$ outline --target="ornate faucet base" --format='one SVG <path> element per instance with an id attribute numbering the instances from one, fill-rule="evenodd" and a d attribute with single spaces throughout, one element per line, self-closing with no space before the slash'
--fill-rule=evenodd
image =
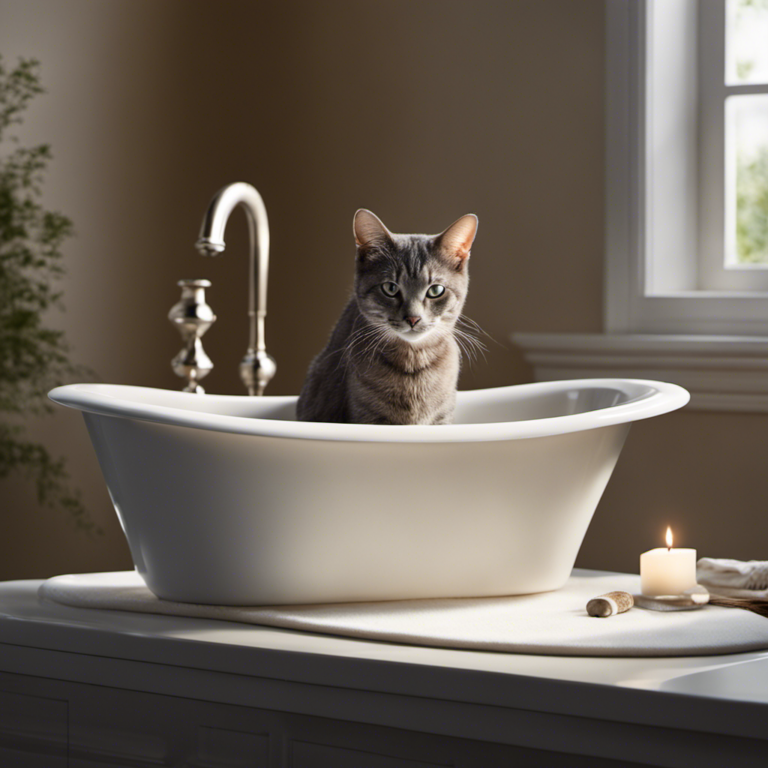
<path id="1" fill-rule="evenodd" d="M 214 368 L 213 363 L 204 350 L 200 338 L 216 320 L 211 307 L 206 304 L 205 289 L 212 285 L 208 280 L 199 279 L 197 280 L 181 280 L 177 283 L 182 289 L 181 299 L 170 311 L 168 317 L 171 323 L 175 325 L 183 337 L 184 347 L 171 361 L 172 370 L 180 377 L 186 379 L 186 385 L 182 391 L 202 394 L 206 391 L 198 383 Z"/>
<path id="2" fill-rule="evenodd" d="M 276 363 L 273 357 L 265 351 L 253 350 L 249 349 L 240 364 L 240 377 L 247 389 L 250 396 L 261 396 L 276 372 Z"/>

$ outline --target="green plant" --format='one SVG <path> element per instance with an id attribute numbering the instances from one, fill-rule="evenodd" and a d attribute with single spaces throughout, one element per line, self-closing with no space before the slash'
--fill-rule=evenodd
<path id="1" fill-rule="evenodd" d="M 22 114 L 34 97 L 44 92 L 40 82 L 38 61 L 22 58 L 14 68 L 7 68 L 0 56 L 0 149 L 4 150 L 0 156 L 0 480 L 18 471 L 26 474 L 35 485 L 39 503 L 68 511 L 78 529 L 97 530 L 84 508 L 78 492 L 71 489 L 64 459 L 53 457 L 44 445 L 26 439 L 24 418 L 52 412 L 46 392 L 84 370 L 70 363 L 64 333 L 47 326 L 45 316 L 50 307 L 61 307 L 61 293 L 54 286 L 63 273 L 61 246 L 73 232 L 72 221 L 60 213 L 46 210 L 40 202 L 44 172 L 52 155 L 48 144 L 29 147 L 19 146 L 17 137 L 7 135 L 9 128 L 22 122 Z"/>

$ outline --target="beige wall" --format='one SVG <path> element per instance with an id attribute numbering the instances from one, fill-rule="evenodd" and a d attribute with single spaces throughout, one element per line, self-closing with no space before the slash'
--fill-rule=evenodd
<path id="1" fill-rule="evenodd" d="M 179 277 L 208 277 L 215 283 L 209 298 L 220 319 L 204 341 L 217 366 L 206 382 L 209 391 L 238 393 L 237 363 L 246 343 L 245 220 L 233 221 L 228 253 L 218 261 L 203 261 L 192 248 L 204 207 L 215 190 L 232 180 L 248 180 L 260 188 L 270 213 L 273 246 L 267 345 L 280 364 L 272 393 L 298 392 L 309 358 L 321 348 L 349 290 L 353 269 L 351 218 L 356 207 L 370 207 L 395 231 L 439 231 L 465 211 L 480 215 L 480 232 L 473 254 L 469 312 L 496 340 L 486 358 L 462 376 L 465 388 L 529 381 L 532 373 L 506 339 L 511 331 L 599 331 L 601 327 L 603 199 L 602 68 L 603 0 L 520 0 L 491 2 L 436 0 L 223 1 L 167 0 L 0 0 L 0 49 L 8 61 L 21 54 L 40 58 L 49 95 L 36 102 L 24 126 L 24 140 L 52 142 L 55 156 L 46 187 L 47 201 L 74 218 L 79 236 L 68 244 L 67 314 L 55 320 L 66 328 L 79 361 L 92 366 L 105 381 L 176 388 L 168 363 L 180 344 L 164 315 L 176 299 Z M 580 565 L 634 570 L 638 551 L 654 546 L 665 521 L 673 520 L 683 541 L 713 555 L 768 557 L 764 506 L 767 487 L 761 460 L 768 422 L 763 416 L 681 413 L 636 425 L 582 549 Z M 53 573 L 128 568 L 130 560 L 79 414 L 63 412 L 31 429 L 69 457 L 72 473 L 104 535 L 91 538 L 78 534 L 61 514 L 39 509 L 28 487 L 16 480 L 0 484 L 0 578 L 44 577 Z"/>

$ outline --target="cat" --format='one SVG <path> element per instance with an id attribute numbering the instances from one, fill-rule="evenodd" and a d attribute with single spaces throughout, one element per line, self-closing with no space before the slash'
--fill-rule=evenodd
<path id="1" fill-rule="evenodd" d="M 479 219 L 473 214 L 464 215 L 438 236 L 393 234 L 374 213 L 362 208 L 354 216 L 353 225 L 356 247 L 356 272 L 353 293 L 322 352 L 312 361 L 296 407 L 298 420 L 342 423 L 439 425 L 453 422 L 461 352 L 455 336 L 463 334 L 456 327 L 468 292 L 468 262 Z"/>

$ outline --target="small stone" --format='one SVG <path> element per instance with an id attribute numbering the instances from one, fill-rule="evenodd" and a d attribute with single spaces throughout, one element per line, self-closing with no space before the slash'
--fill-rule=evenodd
<path id="1" fill-rule="evenodd" d="M 587 612 L 590 616 L 604 618 L 628 611 L 634 604 L 633 596 L 627 592 L 615 591 L 597 597 L 590 600 L 587 604 Z"/>

